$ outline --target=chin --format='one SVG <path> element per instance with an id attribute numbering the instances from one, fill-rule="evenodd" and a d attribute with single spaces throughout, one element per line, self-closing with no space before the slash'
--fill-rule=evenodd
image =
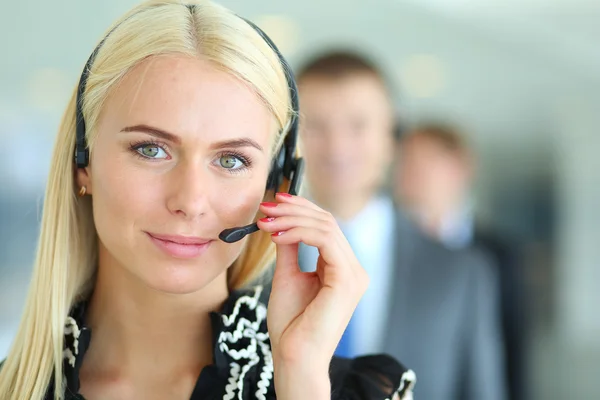
<path id="1" fill-rule="evenodd" d="M 222 273 L 210 271 L 199 266 L 181 265 L 173 265 L 163 266 L 155 265 L 152 276 L 146 276 L 143 278 L 147 285 L 157 291 L 169 294 L 189 294 L 197 292 L 208 286 L 216 280 Z"/>
<path id="2" fill-rule="evenodd" d="M 353 196 L 357 193 L 361 193 L 361 187 L 357 186 L 355 182 L 349 181 L 345 181 L 342 179 L 334 180 L 332 185 L 330 187 L 331 191 L 339 196 Z"/>

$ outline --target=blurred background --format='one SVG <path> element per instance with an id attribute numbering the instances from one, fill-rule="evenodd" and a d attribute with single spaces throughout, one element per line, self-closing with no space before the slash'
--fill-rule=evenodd
<path id="1" fill-rule="evenodd" d="M 380 65 L 393 83 L 396 111 L 401 121 L 416 122 L 432 118 L 452 121 L 464 128 L 479 162 L 474 194 L 476 214 L 486 225 L 503 232 L 522 246 L 522 275 L 526 290 L 528 323 L 526 352 L 529 399 L 600 399 L 600 244 L 600 156 L 600 3 L 596 0 L 317 0 L 290 1 L 260 0 L 223 0 L 219 2 L 256 22 L 273 38 L 294 67 L 321 50 L 337 47 L 365 52 Z M 0 138 L 6 146 L 0 164 L 0 358 L 4 357 L 12 340 L 25 299 L 36 244 L 39 216 L 55 133 L 65 105 L 76 84 L 85 61 L 109 24 L 138 1 L 27 0 L 3 3 L 0 19 Z"/>

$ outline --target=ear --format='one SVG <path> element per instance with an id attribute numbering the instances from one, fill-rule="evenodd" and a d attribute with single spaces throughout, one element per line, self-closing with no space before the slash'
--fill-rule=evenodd
<path id="1" fill-rule="evenodd" d="M 92 183 L 91 174 L 91 170 L 90 166 L 83 168 L 77 168 L 76 174 L 77 190 L 85 185 L 87 194 L 93 194 Z"/>

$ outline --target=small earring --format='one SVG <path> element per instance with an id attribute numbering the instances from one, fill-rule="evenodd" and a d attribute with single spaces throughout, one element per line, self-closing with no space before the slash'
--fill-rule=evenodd
<path id="1" fill-rule="evenodd" d="M 84 185 L 82 186 L 81 187 L 78 193 L 79 198 L 80 197 L 82 197 L 86 194 L 87 190 L 86 186 Z"/>

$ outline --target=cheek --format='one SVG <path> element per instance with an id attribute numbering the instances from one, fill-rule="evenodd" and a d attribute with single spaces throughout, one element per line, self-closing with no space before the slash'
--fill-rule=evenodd
<path id="1" fill-rule="evenodd" d="M 237 185 L 230 185 L 219 190 L 212 191 L 210 199 L 212 207 L 222 224 L 224 229 L 237 226 L 245 225 L 253 222 L 259 207 L 260 202 L 262 201 L 265 193 L 266 179 L 266 177 L 254 178 L 246 180 L 241 180 Z"/>
<path id="2" fill-rule="evenodd" d="M 320 133 L 312 132 L 312 133 L 305 135 L 302 140 L 303 153 L 305 158 L 307 159 L 310 164 L 322 161 L 327 154 L 329 149 L 328 141 L 326 137 L 326 133 Z"/>
<path id="3" fill-rule="evenodd" d="M 156 207 L 160 201 L 160 180 L 154 179 L 143 172 L 128 164 L 120 157 L 114 157 L 107 162 L 105 157 L 93 166 L 93 191 L 94 214 L 97 228 L 100 236 L 108 236 L 104 233 L 109 232 L 110 237 L 118 237 L 122 239 L 132 235 L 137 221 L 147 220 L 153 216 L 160 207 Z M 106 237 L 102 239 L 111 240 Z"/>
<path id="4" fill-rule="evenodd" d="M 431 179 L 429 166 L 421 161 L 420 159 L 416 159 L 412 157 L 402 157 L 400 162 L 397 165 L 397 172 L 401 179 L 401 183 L 407 188 L 414 191 L 420 191 L 427 188 Z"/>
<path id="5" fill-rule="evenodd" d="M 385 166 L 387 166 L 390 159 L 389 153 L 390 149 L 385 147 L 382 142 L 378 140 L 375 136 L 378 133 L 374 131 L 371 139 L 367 138 L 356 144 L 355 148 L 361 155 L 362 153 L 366 163 L 378 174 Z"/>
<path id="6" fill-rule="evenodd" d="M 428 192 L 433 195 L 440 195 L 444 193 L 448 184 L 448 175 L 444 165 L 432 162 L 428 167 L 423 169 L 423 176 Z"/>
<path id="7" fill-rule="evenodd" d="M 398 174 L 400 178 L 399 183 L 404 194 L 411 197 L 419 196 L 423 188 L 423 180 L 419 178 L 415 171 L 407 167 L 408 168 L 402 168 Z"/>

